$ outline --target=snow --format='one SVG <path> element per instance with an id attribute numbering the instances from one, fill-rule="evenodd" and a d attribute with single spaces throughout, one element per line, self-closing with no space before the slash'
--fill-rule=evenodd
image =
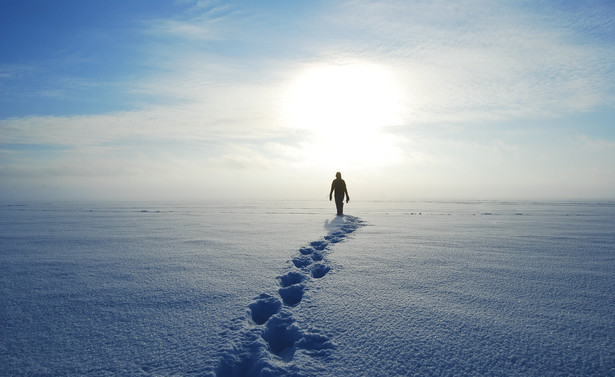
<path id="1" fill-rule="evenodd" d="M 564 375 L 607 376 L 615 374 L 615 202 L 527 202 L 479 201 L 453 202 L 352 202 L 344 209 L 350 216 L 336 217 L 331 202 L 289 201 L 240 203 L 31 203 L 1 206 L 0 226 L 0 375 L 164 376 L 169 375 L 220 376 L 557 376 Z"/>

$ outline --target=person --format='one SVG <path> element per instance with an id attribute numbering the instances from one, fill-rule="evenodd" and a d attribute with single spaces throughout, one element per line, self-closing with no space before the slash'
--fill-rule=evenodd
<path id="1" fill-rule="evenodd" d="M 346 198 L 346 203 L 348 203 L 350 198 L 349 197 L 345 181 L 341 177 L 341 173 L 337 171 L 336 175 L 336 179 L 332 183 L 329 198 L 330 202 L 332 199 L 333 193 L 335 190 L 335 199 L 337 210 L 337 215 L 342 217 L 343 213 L 343 207 L 344 195 Z"/>

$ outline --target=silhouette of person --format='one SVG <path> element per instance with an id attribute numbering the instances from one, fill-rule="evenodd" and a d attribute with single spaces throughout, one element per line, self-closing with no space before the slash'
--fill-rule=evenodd
<path id="1" fill-rule="evenodd" d="M 344 195 L 346 198 L 346 203 L 348 203 L 350 198 L 349 197 L 345 182 L 341 177 L 341 173 L 337 171 L 336 175 L 336 179 L 332 183 L 329 198 L 331 202 L 333 193 L 335 190 L 335 199 L 337 210 L 337 215 L 342 217 L 343 213 L 343 207 Z"/>

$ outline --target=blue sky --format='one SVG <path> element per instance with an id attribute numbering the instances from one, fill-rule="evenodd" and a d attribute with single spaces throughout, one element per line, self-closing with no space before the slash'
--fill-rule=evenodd
<path id="1" fill-rule="evenodd" d="M 353 199 L 602 199 L 615 197 L 615 4 L 610 1 L 370 1 L 364 0 L 296 2 L 284 1 L 4 1 L 0 2 L 0 193 L 5 200 L 50 199 L 197 199 L 242 198 L 324 199 L 336 171 L 342 171 Z"/>

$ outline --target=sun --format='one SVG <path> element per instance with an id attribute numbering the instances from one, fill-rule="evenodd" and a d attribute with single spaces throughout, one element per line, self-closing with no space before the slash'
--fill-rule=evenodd
<path id="1" fill-rule="evenodd" d="M 282 109 L 284 123 L 287 127 L 307 131 L 310 140 L 303 144 L 306 154 L 316 163 L 332 160 L 345 165 L 379 165 L 391 162 L 399 158 L 400 151 L 396 148 L 391 137 L 383 133 L 383 127 L 397 125 L 403 120 L 403 97 L 392 71 L 380 65 L 361 62 L 345 64 L 312 66 L 300 72 L 288 87 L 285 94 Z"/>
<path id="2" fill-rule="evenodd" d="M 310 68 L 302 72 L 290 85 L 285 106 L 286 120 L 289 126 L 317 131 L 322 130 L 360 131 L 365 129 L 376 128 L 397 123 L 400 113 L 400 91 L 394 80 L 393 75 L 385 68 L 375 64 L 359 63 L 341 65 L 323 65 Z"/>

